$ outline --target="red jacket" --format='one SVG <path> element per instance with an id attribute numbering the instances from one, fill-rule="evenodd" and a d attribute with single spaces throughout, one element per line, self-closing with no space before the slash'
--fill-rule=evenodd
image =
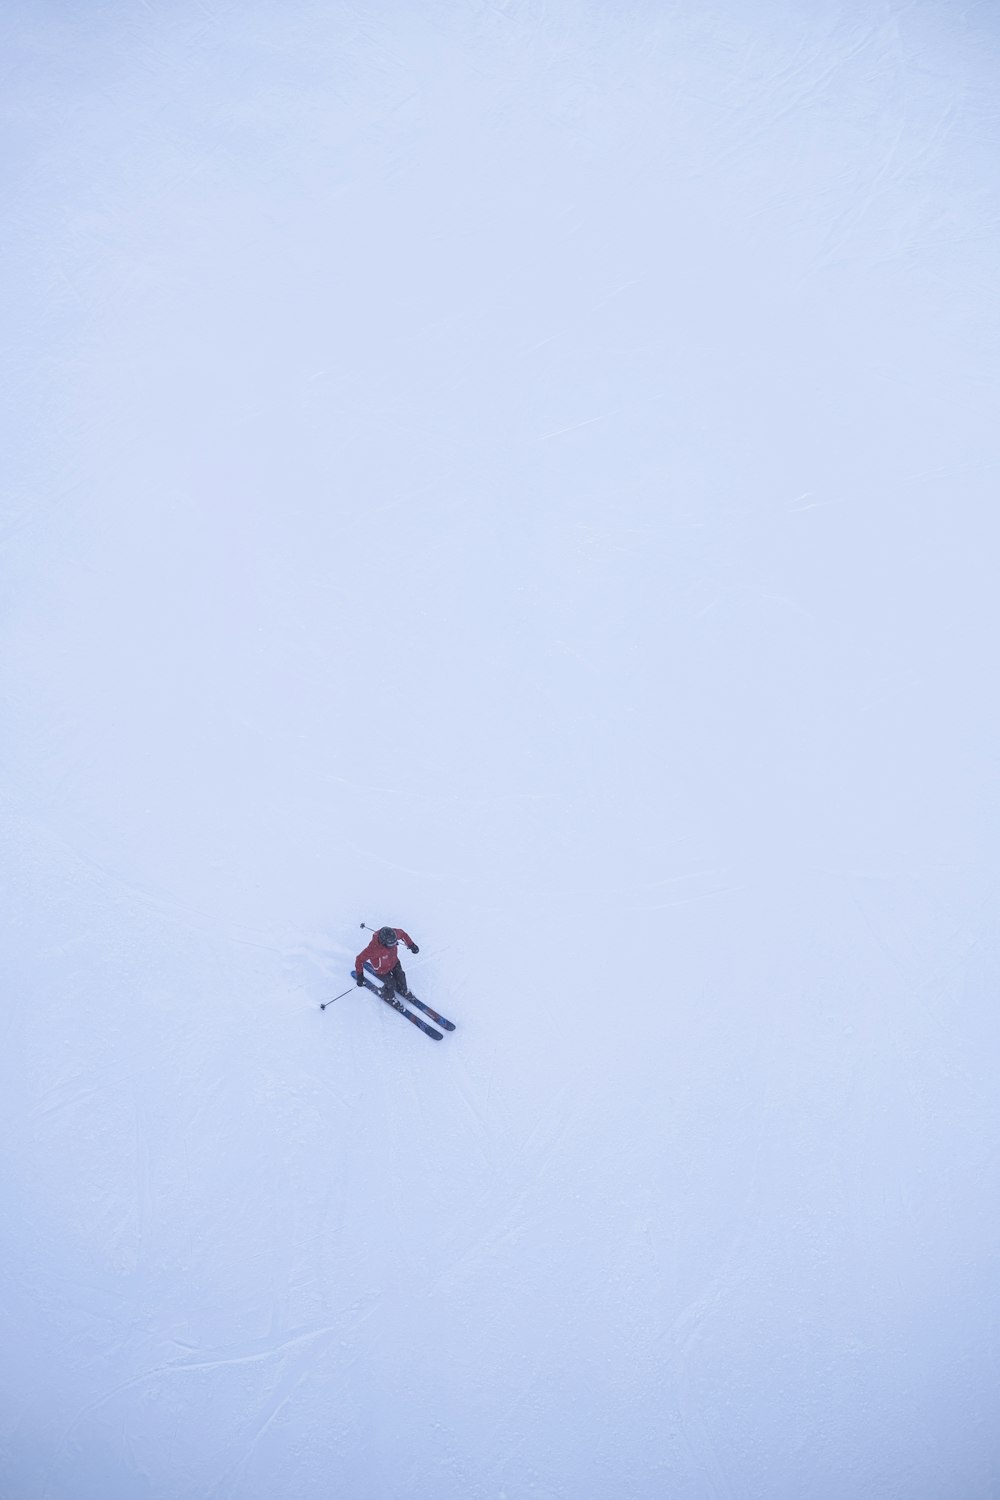
<path id="1" fill-rule="evenodd" d="M 358 975 L 363 973 L 366 959 L 378 977 L 384 977 L 395 965 L 398 960 L 396 947 L 385 947 L 380 941 L 376 932 L 368 945 L 356 958 L 355 971 Z M 397 938 L 409 947 L 413 947 L 413 941 L 403 929 L 396 927 Z"/>

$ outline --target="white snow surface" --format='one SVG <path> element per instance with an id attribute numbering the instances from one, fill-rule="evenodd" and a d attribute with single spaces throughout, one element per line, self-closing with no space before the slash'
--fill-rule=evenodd
<path id="1" fill-rule="evenodd" d="M 4 15 L 4 492 L 0 537 L 3 1221 L 0 1230 L 0 1497 L 19 1500 L 976 1500 L 1000 1496 L 1000 1130 L 996 945 L 1000 169 L 997 13 L 990 7 L 896 0 L 511 1 L 19 4 Z M 420 944 L 410 983 L 459 1028 L 433 1043 L 366 992 L 343 997 L 363 922 L 403 924 Z"/>

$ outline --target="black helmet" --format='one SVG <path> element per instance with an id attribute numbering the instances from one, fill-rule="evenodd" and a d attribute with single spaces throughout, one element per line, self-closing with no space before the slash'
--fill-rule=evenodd
<path id="1" fill-rule="evenodd" d="M 380 943 L 386 947 L 391 947 L 396 945 L 398 941 L 397 933 L 392 927 L 385 926 L 380 928 L 377 935 Z"/>

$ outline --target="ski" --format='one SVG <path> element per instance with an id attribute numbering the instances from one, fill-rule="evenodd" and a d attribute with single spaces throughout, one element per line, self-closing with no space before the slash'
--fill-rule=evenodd
<path id="1" fill-rule="evenodd" d="M 402 998 L 408 1003 L 416 1006 L 434 1021 L 449 1031 L 456 1029 L 455 1024 L 441 1015 L 428 1005 L 415 996 L 412 992 L 408 991 Z M 374 975 L 375 971 L 366 963 L 366 971 Z M 354 970 L 351 977 L 355 977 Z"/>
<path id="2" fill-rule="evenodd" d="M 400 1000 L 386 995 L 382 987 L 376 984 L 365 975 L 363 981 L 364 986 L 420 1029 L 428 1036 L 436 1040 L 443 1039 L 441 1033 L 422 1019 L 407 1009 Z M 353 979 L 357 977 L 355 971 L 351 971 Z"/>
<path id="3" fill-rule="evenodd" d="M 408 1004 L 416 1006 L 438 1024 L 448 1031 L 455 1031 L 455 1023 L 442 1016 L 432 1008 L 416 997 L 413 993 L 408 991 L 403 998 Z"/>

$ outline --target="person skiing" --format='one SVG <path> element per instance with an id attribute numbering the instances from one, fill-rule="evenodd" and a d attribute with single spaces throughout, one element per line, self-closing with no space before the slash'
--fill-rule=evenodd
<path id="1" fill-rule="evenodd" d="M 383 982 L 388 998 L 392 998 L 394 992 L 404 999 L 409 994 L 406 977 L 396 953 L 400 938 L 414 955 L 419 952 L 418 946 L 403 929 L 383 926 L 373 936 L 369 944 L 356 958 L 355 969 L 356 982 L 359 987 L 363 986 L 366 960 L 376 977 Z"/>

